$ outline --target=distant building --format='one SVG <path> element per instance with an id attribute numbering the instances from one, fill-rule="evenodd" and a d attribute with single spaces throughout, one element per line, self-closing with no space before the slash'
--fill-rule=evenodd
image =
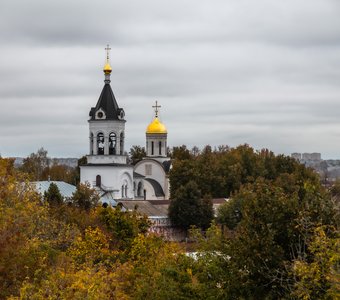
<path id="1" fill-rule="evenodd" d="M 297 160 L 301 160 L 302 157 L 301 153 L 293 153 L 292 152 L 291 157 Z"/>
<path id="2" fill-rule="evenodd" d="M 322 160 L 321 157 L 321 153 L 292 153 L 291 156 L 293 158 L 300 161 L 305 162 L 311 161 L 318 162 Z"/>
<path id="3" fill-rule="evenodd" d="M 321 153 L 303 153 L 302 156 L 302 160 L 308 160 L 317 161 L 321 161 Z"/>

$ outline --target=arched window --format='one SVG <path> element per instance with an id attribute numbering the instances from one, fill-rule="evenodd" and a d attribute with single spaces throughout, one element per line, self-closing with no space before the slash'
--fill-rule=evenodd
<path id="1" fill-rule="evenodd" d="M 98 175 L 96 177 L 96 185 L 97 187 L 101 187 L 101 177 L 102 176 Z"/>
<path id="2" fill-rule="evenodd" d="M 124 135 L 123 131 L 120 135 L 120 155 L 123 155 L 124 151 Z"/>
<path id="3" fill-rule="evenodd" d="M 162 155 L 162 143 L 163 142 L 159 141 L 159 155 Z"/>
<path id="4" fill-rule="evenodd" d="M 154 141 L 152 141 L 151 144 L 151 155 L 154 155 Z"/>
<path id="5" fill-rule="evenodd" d="M 137 195 L 138 197 L 142 197 L 142 190 L 143 186 L 142 188 L 142 182 L 139 182 L 138 185 L 137 191 Z"/>
<path id="6" fill-rule="evenodd" d="M 110 132 L 109 139 L 109 154 L 111 155 L 115 155 L 116 153 L 116 134 L 112 132 L 111 134 Z"/>
<path id="7" fill-rule="evenodd" d="M 97 154 L 100 155 L 104 155 L 104 134 L 102 133 L 98 133 L 97 138 Z"/>
<path id="8" fill-rule="evenodd" d="M 91 131 L 90 138 L 90 155 L 93 155 L 94 147 L 94 137 L 92 132 Z"/>
<path id="9" fill-rule="evenodd" d="M 124 198 L 124 185 L 122 185 L 121 188 L 121 197 Z"/>

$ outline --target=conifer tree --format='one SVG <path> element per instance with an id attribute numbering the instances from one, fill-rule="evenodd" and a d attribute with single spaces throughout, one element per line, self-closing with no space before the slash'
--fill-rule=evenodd
<path id="1" fill-rule="evenodd" d="M 49 187 L 47 191 L 45 191 L 44 195 L 44 199 L 51 205 L 55 205 L 53 206 L 59 205 L 63 203 L 63 198 L 59 190 L 58 186 L 54 183 L 52 182 Z"/>

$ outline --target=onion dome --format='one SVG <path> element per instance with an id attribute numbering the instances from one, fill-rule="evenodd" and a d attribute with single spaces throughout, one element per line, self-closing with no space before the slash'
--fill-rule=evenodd
<path id="1" fill-rule="evenodd" d="M 166 134 L 167 132 L 167 130 L 164 124 L 160 122 L 161 121 L 157 118 L 159 117 L 155 117 L 153 121 L 149 124 L 146 130 L 146 133 L 149 134 Z"/>
<path id="2" fill-rule="evenodd" d="M 103 70 L 105 74 L 110 74 L 112 71 L 112 69 L 109 63 L 110 62 L 107 62 L 104 67 Z"/>
<path id="3" fill-rule="evenodd" d="M 106 75 L 110 75 L 110 74 L 112 71 L 112 69 L 109 62 L 109 52 L 111 49 L 108 44 L 107 47 L 105 49 L 107 53 L 106 56 L 106 62 L 104 66 L 103 70 L 105 74 Z"/>

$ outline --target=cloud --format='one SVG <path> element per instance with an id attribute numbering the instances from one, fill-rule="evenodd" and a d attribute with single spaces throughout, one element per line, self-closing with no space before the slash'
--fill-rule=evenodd
<path id="1" fill-rule="evenodd" d="M 291 0 L 279 2 L 268 0 L 216 0 L 212 1 L 176 0 L 166 3 L 154 0 L 98 1 L 69 1 L 61 0 L 57 2 L 5 0 L 0 3 L 0 83 L 0 122 L 0 154 L 25 156 L 43 146 L 54 156 L 78 156 L 88 152 L 88 111 L 96 103 L 103 85 L 104 48 L 107 42 L 111 44 L 112 86 L 119 104 L 126 110 L 126 146 L 145 143 L 145 128 L 153 117 L 152 105 L 156 99 L 162 104 L 161 115 L 169 130 L 169 145 L 186 144 L 199 146 L 225 144 L 236 146 L 246 142 L 259 148 L 265 147 L 283 153 L 317 151 L 329 157 L 336 157 L 339 145 L 340 123 L 338 119 L 340 88 L 340 58 L 338 54 L 340 49 L 340 3 L 336 0 Z"/>

